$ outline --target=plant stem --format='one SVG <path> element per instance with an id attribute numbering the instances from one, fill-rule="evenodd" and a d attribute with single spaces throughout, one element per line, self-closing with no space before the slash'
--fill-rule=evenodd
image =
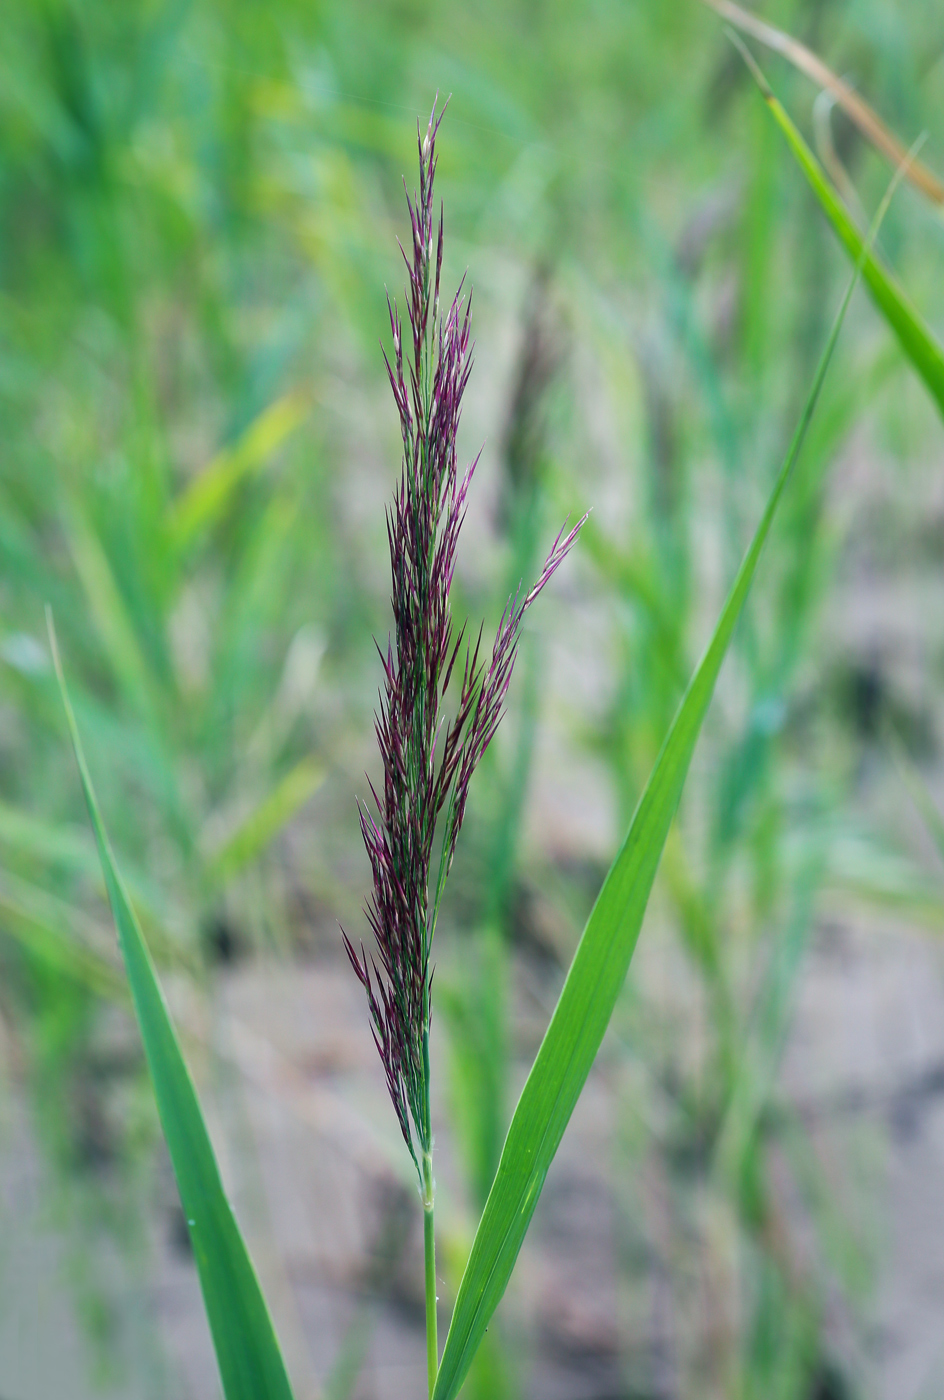
<path id="1" fill-rule="evenodd" d="M 429 1394 L 432 1398 L 438 1370 L 437 1304 L 435 1262 L 434 1218 L 434 1185 L 432 1171 L 432 1154 L 424 1151 L 422 1159 L 424 1223 L 425 1287 L 428 1373 Z"/>

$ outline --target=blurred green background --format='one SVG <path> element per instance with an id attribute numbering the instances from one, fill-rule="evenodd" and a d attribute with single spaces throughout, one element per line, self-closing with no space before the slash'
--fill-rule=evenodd
<path id="1" fill-rule="evenodd" d="M 360 936 L 367 877 L 353 798 L 377 766 L 371 725 L 380 674 L 373 643 L 389 626 L 384 508 L 398 471 L 398 430 L 379 351 L 406 221 L 401 176 L 413 186 L 416 118 L 451 93 L 439 143 L 448 289 L 467 271 L 475 290 L 476 359 L 461 435 L 466 459 L 485 444 L 454 587 L 456 614 L 494 619 L 568 514 L 594 510 L 579 547 L 529 620 L 508 717 L 477 782 L 441 926 L 437 979 L 438 1149 L 444 1309 L 494 1171 L 509 1113 L 583 924 L 782 457 L 850 269 L 718 19 L 697 3 L 412 3 L 6 0 L 0 37 L 0 1397 L 71 1395 L 214 1397 L 218 1387 L 193 1269 L 122 980 L 48 654 L 43 607 L 50 603 L 105 818 L 156 955 L 302 1398 L 422 1394 L 424 1366 L 417 1208 L 337 924 Z M 467 1386 L 470 1396 L 576 1400 L 944 1395 L 944 966 L 944 876 L 935 844 L 942 771 L 944 488 L 939 414 L 861 291 L 701 743 L 623 1002 L 542 1200 L 517 1278 Z M 944 17 L 930 0 L 783 0 L 763 14 L 812 46 L 909 142 L 926 128 L 928 165 L 944 170 Z M 941 216 L 903 187 L 882 227 L 881 246 L 932 326 L 944 326 Z M 838 112 L 831 139 L 865 209 L 875 209 L 891 173 Z M 809 134 L 817 91 L 780 60 L 758 53 L 780 98 Z"/>

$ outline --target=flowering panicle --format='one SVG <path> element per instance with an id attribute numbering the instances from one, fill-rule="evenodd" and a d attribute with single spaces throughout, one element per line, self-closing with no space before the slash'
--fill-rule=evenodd
<path id="1" fill-rule="evenodd" d="M 456 445 L 462 398 L 471 369 L 470 303 L 461 286 L 446 314 L 440 315 L 439 298 L 443 248 L 443 212 L 434 228 L 435 145 L 441 117 L 435 105 L 424 137 L 418 125 L 419 191 L 407 199 L 412 231 L 411 256 L 401 247 L 408 274 L 406 305 L 411 343 L 405 349 L 399 310 L 388 300 L 394 356 L 383 355 L 400 419 L 403 453 L 401 476 L 386 518 L 391 561 L 394 632 L 381 656 L 384 689 L 376 729 L 383 765 L 382 791 L 369 784 L 375 812 L 360 803 L 360 821 L 374 884 L 366 912 L 376 943 L 376 957 L 357 952 L 344 934 L 349 959 L 367 994 L 374 1035 L 404 1139 L 419 1170 L 417 1152 L 430 1153 L 429 1090 L 430 952 L 440 900 L 465 812 L 471 775 L 498 728 L 511 678 L 523 615 L 567 554 L 583 522 L 558 537 L 533 588 L 509 600 L 487 662 L 481 654 L 481 638 L 464 652 L 457 709 L 450 724 L 442 717 L 443 702 L 463 647 L 465 628 L 454 638 L 449 606 L 457 543 L 477 458 L 459 476 Z M 432 898 L 430 879 L 437 826 L 442 834 Z"/>

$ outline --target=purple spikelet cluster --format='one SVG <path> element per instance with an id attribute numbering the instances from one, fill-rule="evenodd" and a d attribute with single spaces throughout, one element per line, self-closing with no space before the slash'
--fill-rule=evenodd
<path id="1" fill-rule="evenodd" d="M 419 1171 L 417 1152 L 430 1152 L 428 1039 L 431 983 L 430 951 L 440 901 L 464 815 L 471 775 L 498 728 L 514 666 L 522 617 L 569 551 L 583 522 L 559 535 L 533 588 L 509 600 L 488 660 L 481 655 L 481 629 L 475 647 L 467 646 L 457 671 L 466 628 L 454 637 L 449 604 L 458 538 L 478 457 L 459 476 L 456 445 L 462 398 L 471 369 L 470 302 L 460 287 L 446 315 L 439 316 L 439 295 L 443 248 L 443 207 L 434 231 L 435 144 L 441 117 L 435 105 L 424 137 L 418 125 L 419 193 L 407 198 L 412 228 L 411 257 L 401 247 L 408 272 L 406 299 L 410 338 L 405 361 L 401 319 L 396 305 L 388 301 L 394 358 L 384 357 L 400 420 L 403 449 L 402 475 L 386 517 L 391 560 L 394 633 L 381 657 L 384 675 L 381 708 L 375 725 L 383 764 L 382 793 L 369 784 L 376 812 L 360 803 L 361 829 L 373 872 L 373 891 L 365 911 L 376 941 L 376 957 L 357 952 L 344 934 L 348 957 L 367 994 L 375 1039 L 404 1138 Z M 454 672 L 462 671 L 457 708 L 450 723 L 443 717 L 443 703 Z M 441 841 L 434 884 L 430 880 L 437 828 Z"/>

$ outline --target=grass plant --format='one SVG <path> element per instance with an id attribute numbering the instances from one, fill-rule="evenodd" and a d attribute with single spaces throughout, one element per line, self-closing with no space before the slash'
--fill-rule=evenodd
<path id="1" fill-rule="evenodd" d="M 468 1220 L 445 1191 L 435 1220 L 449 1293 L 462 1280 L 436 1393 L 452 1393 L 474 1353 L 483 1396 L 527 1377 L 532 1343 L 482 1320 L 502 1290 L 609 1003 L 595 1001 L 581 1058 L 562 1030 L 586 967 L 603 975 L 605 928 L 624 877 L 614 868 L 592 918 L 506 1145 L 519 1053 L 514 980 L 530 957 L 529 900 L 556 917 L 548 986 L 565 973 L 602 870 L 525 841 L 540 716 L 550 714 L 572 752 L 603 769 L 644 875 L 632 898 L 643 902 L 659 822 L 642 842 L 638 807 L 675 717 L 714 604 L 752 535 L 783 440 L 803 407 L 837 272 L 833 233 L 854 263 L 863 257 L 863 226 L 803 137 L 792 73 L 761 103 L 710 14 L 621 8 L 527 16 L 530 63 L 513 63 L 524 15 L 488 2 L 475 23 L 460 7 L 324 6 L 316 16 L 279 1 L 263 15 L 162 4 L 119 18 L 98 0 L 36 6 L 13 0 L 0 67 L 0 346 L 2 636 L 0 1010 L 64 1181 L 115 1200 L 150 1154 L 142 1111 L 123 1109 L 138 1063 L 117 1075 L 97 1060 L 99 1029 L 130 997 L 102 912 L 98 846 L 75 823 L 76 783 L 62 759 L 61 706 L 40 638 L 42 603 L 51 600 L 65 645 L 74 708 L 127 885 L 111 885 L 127 935 L 133 903 L 160 976 L 186 979 L 215 1016 L 219 986 L 257 956 L 296 957 L 328 910 L 353 934 L 362 891 L 341 830 L 369 722 L 374 635 L 384 635 L 378 467 L 391 453 L 374 420 L 376 330 L 416 81 L 433 65 L 456 94 L 439 176 L 459 254 L 474 267 L 486 355 L 468 421 L 494 441 L 488 413 L 515 422 L 517 377 L 503 373 L 521 283 L 555 304 L 566 350 L 552 372 L 553 420 L 506 443 L 507 514 L 497 507 L 488 551 L 455 581 L 463 612 L 482 613 L 540 570 L 538 545 L 552 517 L 608 493 L 583 530 L 574 575 L 612 627 L 599 649 L 602 702 L 590 718 L 550 693 L 549 639 L 525 632 L 509 716 L 482 764 L 442 921 L 437 1000 L 452 1056 L 448 1119 L 478 1234 L 462 1279 Z M 668 831 L 658 879 L 660 932 L 676 936 L 708 1023 L 706 1058 L 689 1073 L 671 1011 L 629 994 L 615 1004 L 612 1049 L 654 1106 L 615 1172 L 635 1185 L 644 1154 L 655 1154 L 673 1193 L 668 1237 L 647 1244 L 675 1291 L 679 1392 L 808 1395 L 831 1365 L 820 1269 L 799 1278 L 778 1220 L 769 1154 L 787 1149 L 812 1181 L 816 1154 L 777 1096 L 776 1075 L 823 894 L 905 910 L 937 928 L 941 890 L 887 850 L 857 808 L 858 711 L 823 718 L 845 661 L 813 649 L 844 542 L 826 480 L 831 459 L 909 417 L 888 456 L 922 455 L 944 400 L 931 231 L 914 195 L 862 272 L 889 337 L 864 304 L 808 432 L 803 461 L 782 501 L 761 597 L 741 616 L 678 823 Z M 908 6 L 892 14 L 868 1 L 855 12 L 780 7 L 777 53 L 822 51 L 874 101 L 904 131 L 937 121 L 932 91 L 919 75 L 934 46 Z M 691 1257 L 718 1245 L 697 1237 L 697 1209 L 710 1196 L 743 1253 L 731 1327 L 699 1361 L 686 1291 Z M 832 1206 L 813 1215 L 819 1244 L 849 1297 L 865 1274 Z M 878 161 L 836 113 L 836 148 L 865 202 L 875 194 Z M 610 920 L 614 987 L 636 914 Z M 150 1175 L 116 1233 L 152 1219 Z M 899 389 L 911 369 L 928 391 L 930 423 Z M 223 1208 L 210 1221 L 232 1258 L 244 1255 Z M 356 1367 L 342 1350 L 337 1386 L 351 1387 Z M 649 1223 L 635 1202 L 627 1228 L 641 1239 Z M 632 510 L 609 512 L 617 475 Z"/>
<path id="2" fill-rule="evenodd" d="M 574 543 L 580 527 L 558 537 L 535 587 L 509 602 L 487 666 L 470 647 L 465 663 L 457 718 L 445 729 L 439 769 L 435 764 L 440 692 L 447 688 L 463 638 L 452 641 L 447 608 L 453 555 L 474 465 L 458 480 L 454 431 L 468 371 L 468 311 L 463 318 L 458 298 L 441 323 L 438 317 L 443 220 L 434 264 L 432 193 L 437 125 L 435 107 L 425 138 L 419 132 L 420 192 L 411 207 L 413 250 L 408 297 L 414 356 L 409 390 L 404 377 L 400 322 L 391 307 L 395 363 L 388 371 L 402 421 L 404 475 L 389 523 L 398 647 L 385 658 L 386 691 L 377 730 L 385 763 L 384 798 L 376 797 L 379 821 L 362 812 L 362 829 L 375 876 L 370 914 L 384 975 L 346 940 L 348 955 L 367 993 L 374 1033 L 402 1133 L 416 1167 L 424 1212 L 428 1366 L 430 1399 L 450 1400 L 457 1394 L 510 1278 L 547 1174 L 603 1038 L 627 972 L 664 847 L 717 678 L 816 404 L 855 282 L 850 285 L 818 367 L 799 425 L 707 649 L 686 690 L 623 842 L 595 904 L 537 1056 L 515 1111 L 459 1289 L 441 1361 L 438 1354 L 429 1083 L 430 955 L 436 912 L 463 817 L 470 775 L 497 728 L 512 669 L 521 617 Z M 194 1248 L 227 1400 L 252 1394 L 290 1395 L 289 1382 L 261 1292 L 222 1186 L 202 1116 L 149 955 L 105 836 L 51 633 L 54 656 L 81 776 L 163 1123 Z M 430 906 L 428 887 L 436 822 L 444 812 L 441 861 Z"/>

